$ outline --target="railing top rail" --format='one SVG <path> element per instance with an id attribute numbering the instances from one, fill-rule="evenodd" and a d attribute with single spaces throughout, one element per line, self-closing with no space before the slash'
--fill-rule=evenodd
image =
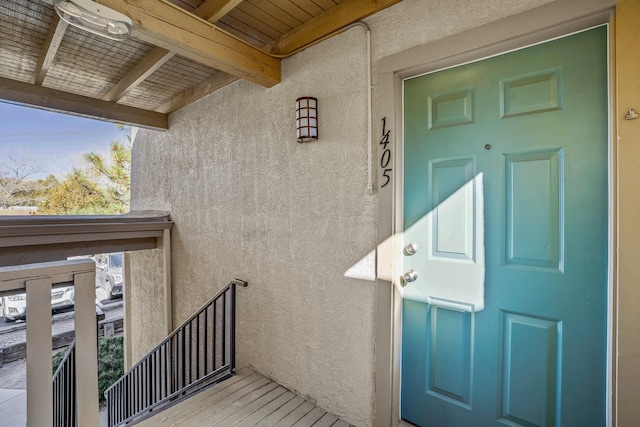
<path id="1" fill-rule="evenodd" d="M 76 342 L 75 339 L 74 339 L 65 352 L 65 353 L 61 361 L 53 375 L 53 381 L 55 381 L 58 376 L 60 372 L 64 367 L 64 365 L 72 351 L 74 351 Z"/>
<path id="2" fill-rule="evenodd" d="M 26 281 L 38 278 L 47 277 L 51 278 L 52 285 L 73 282 L 73 275 L 80 273 L 86 273 L 95 271 L 95 261 L 88 259 L 77 259 L 73 260 L 57 261 L 5 267 L 0 267 L 0 295 L 7 292 L 24 290 Z"/>
<path id="3" fill-rule="evenodd" d="M 234 279 L 206 302 L 200 306 L 193 315 L 188 318 L 171 332 L 165 341 L 170 339 L 172 337 L 181 329 L 190 322 L 201 314 L 211 303 L 219 298 L 223 294 L 233 285 L 244 287 L 247 287 L 247 282 L 239 279 Z"/>
<path id="4" fill-rule="evenodd" d="M 167 212 L 151 211 L 132 211 L 128 213 L 120 215 L 68 215 L 62 216 L 56 215 L 4 216 L 0 217 L 0 236 L 11 235 L 15 235 L 18 230 L 14 230 L 16 226 L 48 227 L 66 225 L 89 225 L 96 226 L 114 224 L 132 224 L 151 223 L 161 228 L 171 228 L 173 224 Z"/>

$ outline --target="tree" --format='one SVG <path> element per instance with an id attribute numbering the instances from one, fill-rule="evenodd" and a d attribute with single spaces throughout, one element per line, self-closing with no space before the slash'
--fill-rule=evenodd
<path id="1" fill-rule="evenodd" d="M 30 179 L 31 176 L 40 172 L 38 168 L 32 166 L 18 153 L 12 152 L 4 155 L 5 160 L 0 165 L 0 207 L 7 208 L 14 206 L 36 206 L 45 198 L 48 189 L 57 184 L 57 180 L 51 175 L 45 179 Z"/>
<path id="2" fill-rule="evenodd" d="M 84 168 L 74 170 L 48 192 L 48 198 L 38 205 L 38 214 L 65 215 L 115 214 L 125 213 L 129 210 L 131 163 L 131 148 L 132 144 L 129 132 L 130 128 L 119 125 L 120 130 L 127 131 L 126 138 L 128 142 L 112 141 L 108 159 L 95 152 L 89 152 L 83 156 L 88 165 Z"/>
<path id="3" fill-rule="evenodd" d="M 61 215 L 78 215 L 105 214 L 120 213 L 110 205 L 110 202 L 104 191 L 97 182 L 92 180 L 82 170 L 76 169 L 68 174 L 64 180 L 60 182 L 49 191 L 47 197 L 38 207 L 38 214 Z"/>
<path id="4" fill-rule="evenodd" d="M 105 183 L 106 196 L 110 199 L 112 204 L 124 208 L 128 208 L 130 196 L 131 156 L 131 143 L 126 144 L 119 141 L 112 141 L 110 150 L 111 160 L 109 165 L 102 156 L 94 152 L 89 153 L 84 155 L 84 159 L 90 164 L 90 172 Z"/>

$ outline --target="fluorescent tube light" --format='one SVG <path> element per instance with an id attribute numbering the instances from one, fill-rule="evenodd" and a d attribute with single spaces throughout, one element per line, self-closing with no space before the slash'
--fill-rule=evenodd
<path id="1" fill-rule="evenodd" d="M 125 15 L 90 0 L 54 0 L 55 9 L 59 16 L 66 22 L 74 26 L 90 32 L 113 40 L 122 41 L 130 36 L 132 25 L 132 20 Z"/>

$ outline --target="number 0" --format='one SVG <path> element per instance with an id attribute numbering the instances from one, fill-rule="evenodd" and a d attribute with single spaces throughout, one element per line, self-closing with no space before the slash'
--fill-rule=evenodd
<path id="1" fill-rule="evenodd" d="M 390 161 L 391 153 L 389 149 L 385 149 L 387 150 L 384 150 L 381 158 L 381 166 L 382 168 L 386 168 L 388 165 Z"/>

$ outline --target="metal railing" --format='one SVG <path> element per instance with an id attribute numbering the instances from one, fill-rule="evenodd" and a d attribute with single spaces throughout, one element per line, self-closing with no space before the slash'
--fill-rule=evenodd
<path id="1" fill-rule="evenodd" d="M 76 369 L 75 356 L 76 358 L 76 342 L 75 338 L 68 348 L 53 375 L 53 427 L 74 427 L 78 425 L 77 412 L 77 402 Z M 96 325 L 105 318 L 105 314 L 100 308 L 96 307 Z"/>
<path id="2" fill-rule="evenodd" d="M 53 427 L 74 427 L 77 425 L 76 421 L 76 380 L 75 357 L 75 340 L 68 349 L 53 376 Z"/>
<path id="3" fill-rule="evenodd" d="M 235 310 L 236 286 L 247 286 L 247 282 L 235 279 L 215 296 L 134 366 L 105 392 L 107 407 L 108 427 L 122 425 L 163 405 L 194 392 L 204 385 L 223 380 L 235 374 Z"/>

